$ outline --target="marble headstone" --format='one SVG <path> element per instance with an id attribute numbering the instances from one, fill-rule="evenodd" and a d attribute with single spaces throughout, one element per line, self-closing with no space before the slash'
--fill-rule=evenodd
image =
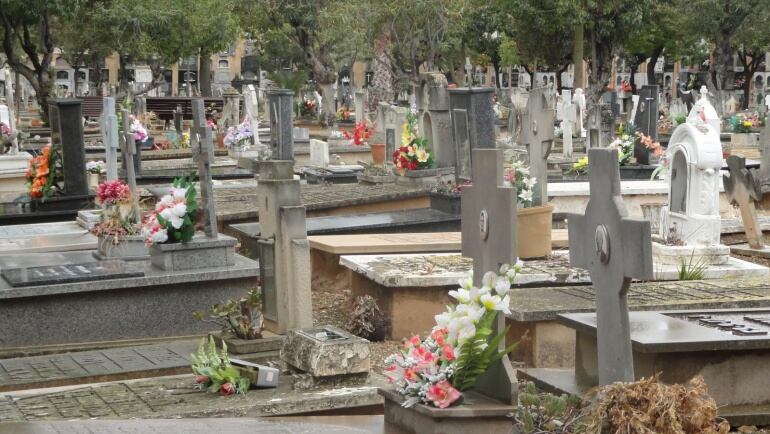
<path id="1" fill-rule="evenodd" d="M 531 175 L 537 179 L 533 191 L 533 206 L 542 206 L 548 202 L 547 179 L 547 161 L 553 144 L 555 112 L 549 104 L 545 95 L 546 89 L 540 88 L 531 90 L 526 110 L 522 117 L 522 124 L 519 144 L 527 147 L 528 158 Z"/>
<path id="2" fill-rule="evenodd" d="M 294 92 L 286 89 L 272 89 L 267 92 L 270 110 L 269 112 L 271 135 L 272 160 L 293 160 L 293 116 L 292 103 Z"/>

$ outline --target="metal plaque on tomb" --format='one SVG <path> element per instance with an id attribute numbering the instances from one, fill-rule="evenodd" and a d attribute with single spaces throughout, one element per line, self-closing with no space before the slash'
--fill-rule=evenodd
<path id="1" fill-rule="evenodd" d="M 127 262 L 120 260 L 108 260 L 78 264 L 70 264 L 4 269 L 0 274 L 13 287 L 19 287 L 70 283 L 144 276 L 144 272 L 130 268 Z"/>
<path id="2" fill-rule="evenodd" d="M 687 321 L 705 327 L 716 329 L 735 336 L 768 336 L 770 332 L 770 310 L 762 310 L 758 311 L 715 311 L 684 313 L 667 314 L 667 316 Z"/>
<path id="3" fill-rule="evenodd" d="M 260 275 L 262 289 L 263 305 L 263 311 L 264 317 L 270 320 L 277 321 L 277 300 L 275 260 L 275 241 L 272 239 L 259 239 L 257 243 L 258 247 Z"/>

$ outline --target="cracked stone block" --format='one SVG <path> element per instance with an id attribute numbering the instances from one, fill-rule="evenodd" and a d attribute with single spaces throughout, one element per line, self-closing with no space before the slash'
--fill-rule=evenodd
<path id="1" fill-rule="evenodd" d="M 314 377 L 326 377 L 353 374 L 368 373 L 370 366 L 370 354 L 368 341 L 332 326 L 327 326 L 318 328 L 293 330 L 289 331 L 281 351 L 281 359 L 288 364 L 296 369 L 310 373 Z"/>

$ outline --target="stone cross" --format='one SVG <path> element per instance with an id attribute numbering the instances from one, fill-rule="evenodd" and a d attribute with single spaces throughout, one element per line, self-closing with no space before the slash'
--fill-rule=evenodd
<path id="1" fill-rule="evenodd" d="M 770 183 L 770 120 L 768 120 L 761 130 L 759 137 L 759 145 L 761 149 L 761 162 L 758 174 L 758 181 L 763 184 Z"/>
<path id="2" fill-rule="evenodd" d="M 113 97 L 104 97 L 102 115 L 100 122 L 103 143 L 105 148 L 106 178 L 109 182 L 118 178 L 117 161 L 117 153 L 119 149 L 118 130 L 118 120 L 115 111 L 115 101 Z"/>
<path id="3" fill-rule="evenodd" d="M 570 90 L 564 89 L 562 92 L 562 100 L 560 105 L 561 109 L 561 118 L 560 127 L 562 131 L 563 156 L 571 159 L 573 151 L 573 126 L 575 126 L 577 121 L 577 106 L 572 101 L 572 96 Z"/>
<path id="4" fill-rule="evenodd" d="M 533 206 L 542 206 L 548 202 L 547 181 L 547 160 L 550 153 L 554 137 L 554 127 L 555 113 L 548 103 L 544 87 L 531 90 L 526 111 L 522 116 L 522 122 L 519 145 L 526 145 L 527 149 L 531 175 L 537 179 L 533 192 Z"/>
<path id="5" fill-rule="evenodd" d="M 627 302 L 627 293 L 631 279 L 653 280 L 651 233 L 650 221 L 630 219 L 622 199 L 620 189 L 620 179 L 617 149 L 591 148 L 588 152 L 589 162 L 590 198 L 584 214 L 568 214 L 568 227 L 570 250 L 570 265 L 590 270 L 592 283 L 597 294 L 597 331 L 599 384 L 604 385 L 619 381 L 634 381 L 634 370 Z"/>
<path id="6" fill-rule="evenodd" d="M 253 142 L 256 146 L 260 144 L 260 140 L 258 132 L 259 125 L 258 124 L 258 103 L 257 92 L 252 84 L 246 86 L 246 91 L 244 95 L 244 108 L 245 114 L 253 132 Z"/>
<path id="7" fill-rule="evenodd" d="M 497 272 L 502 264 L 515 264 L 517 260 L 516 231 L 517 194 L 515 188 L 503 186 L 503 160 L 502 149 L 472 149 L 472 169 L 473 185 L 463 189 L 461 199 L 462 217 L 461 221 L 462 239 L 462 255 L 473 258 L 473 280 L 475 286 L 480 287 L 484 274 L 489 271 Z M 517 383 L 508 357 L 504 357 L 479 378 L 475 390 L 510 404 L 515 404 L 517 392 Z M 504 329 L 505 318 L 499 313 L 494 329 L 498 332 Z M 501 341 L 501 349 L 505 346 Z"/>
<path id="8" fill-rule="evenodd" d="M 120 144 L 121 145 L 122 157 L 126 172 L 126 178 L 130 190 L 132 201 L 132 208 L 137 222 L 141 221 L 139 208 L 136 204 L 138 197 L 134 159 L 136 154 L 136 144 L 133 133 L 131 129 L 130 114 L 127 109 L 121 109 L 123 129 L 123 139 Z"/>
<path id="9" fill-rule="evenodd" d="M 190 135 L 191 137 L 191 148 L 193 159 L 198 163 L 198 175 L 201 193 L 201 208 L 203 215 L 204 232 L 208 238 L 218 238 L 218 231 L 213 190 L 213 185 L 211 173 L 211 165 L 214 160 L 214 154 L 212 133 L 205 116 L 204 102 L 202 98 L 196 98 L 192 100 L 193 124 Z"/>
<path id="10" fill-rule="evenodd" d="M 10 69 L 5 69 L 5 86 L 6 100 L 9 112 L 9 124 L 8 126 L 13 133 L 17 133 L 16 117 L 17 113 L 16 110 L 14 93 L 12 73 Z M 18 135 L 14 135 L 14 137 L 11 148 L 10 153 L 16 155 L 19 151 L 19 144 Z"/>
<path id="11" fill-rule="evenodd" d="M 174 112 L 174 127 L 177 134 L 178 140 L 181 141 L 183 132 L 182 128 L 183 120 L 183 113 L 181 105 L 177 105 L 177 106 Z"/>
<path id="12" fill-rule="evenodd" d="M 759 224 L 756 211 L 755 202 L 761 199 L 762 195 L 758 190 L 753 174 L 745 167 L 745 158 L 733 155 L 727 159 L 728 173 L 723 174 L 723 181 L 725 192 L 731 204 L 739 207 L 747 240 L 751 248 L 756 249 L 762 249 L 764 245 L 762 230 Z"/>

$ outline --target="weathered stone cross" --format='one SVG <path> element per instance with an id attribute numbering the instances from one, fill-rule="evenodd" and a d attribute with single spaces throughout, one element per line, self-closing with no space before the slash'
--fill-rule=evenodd
<path id="1" fill-rule="evenodd" d="M 634 371 L 627 302 L 627 292 L 632 278 L 652 280 L 653 274 L 650 221 L 630 219 L 621 197 L 617 149 L 592 148 L 588 150 L 590 182 L 590 199 L 584 215 L 568 214 L 568 225 L 571 265 L 589 270 L 597 299 L 597 332 L 599 381 L 601 385 L 610 384 L 617 381 L 634 381 Z"/>
<path id="2" fill-rule="evenodd" d="M 102 140 L 105 148 L 106 178 L 109 182 L 118 178 L 117 161 L 117 153 L 119 148 L 118 133 L 118 122 L 115 110 L 115 101 L 113 97 L 103 97 L 103 108 L 102 112 L 101 125 Z"/>
<path id="3" fill-rule="evenodd" d="M 530 92 L 526 110 L 522 116 L 521 135 L 521 144 L 527 147 L 530 170 L 531 175 L 537 179 L 533 191 L 533 206 L 540 206 L 548 203 L 547 180 L 547 160 L 550 153 L 554 137 L 554 129 L 555 111 L 549 106 L 544 88 L 537 88 Z"/>
<path id="4" fill-rule="evenodd" d="M 137 204 L 138 195 L 137 190 L 136 177 L 134 161 L 134 157 L 136 153 L 136 145 L 133 133 L 131 129 L 130 114 L 127 109 L 122 109 L 123 139 L 120 144 L 121 145 L 122 157 L 126 172 L 126 176 L 132 199 L 132 211 L 137 222 L 141 222 L 141 217 L 139 208 Z"/>
<path id="5" fill-rule="evenodd" d="M 759 186 L 754 178 L 754 174 L 747 169 L 745 165 L 745 158 L 733 155 L 727 159 L 728 173 L 723 175 L 723 181 L 725 192 L 731 204 L 739 207 L 747 240 L 751 248 L 756 249 L 762 249 L 764 245 L 762 230 L 757 218 L 755 202 L 761 199 L 762 195 L 759 191 Z"/>
<path id="6" fill-rule="evenodd" d="M 218 238 L 218 231 L 213 191 L 213 185 L 211 173 L 211 165 L 214 160 L 213 140 L 211 130 L 207 123 L 205 113 L 204 102 L 202 98 L 197 98 L 192 100 L 193 125 L 190 132 L 191 140 L 191 151 L 193 156 L 193 160 L 198 163 L 198 175 L 201 193 L 201 208 L 203 215 L 204 232 L 208 238 Z"/>
<path id="7" fill-rule="evenodd" d="M 462 207 L 461 229 L 462 233 L 462 255 L 473 258 L 473 280 L 475 286 L 480 287 L 484 274 L 489 271 L 497 272 L 502 264 L 515 264 L 517 260 L 516 237 L 516 210 L 517 204 L 515 188 L 503 186 L 503 164 L 502 149 L 473 149 L 472 154 L 472 186 L 463 188 L 461 197 Z M 477 380 L 476 390 L 489 396 L 514 405 L 517 393 L 517 381 L 508 357 L 504 357 Z M 495 332 L 504 330 L 505 317 L 499 313 L 495 326 Z M 505 347 L 502 341 L 501 349 Z"/>

